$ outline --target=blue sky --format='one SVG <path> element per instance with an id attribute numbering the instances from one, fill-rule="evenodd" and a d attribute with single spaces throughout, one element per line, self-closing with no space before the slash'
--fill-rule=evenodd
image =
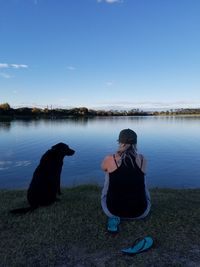
<path id="1" fill-rule="evenodd" d="M 84 106 L 92 108 L 110 107 L 115 108 L 138 108 L 143 109 L 154 108 L 158 109 L 163 108 L 200 107 L 200 0 L 194 0 L 0 0 L 0 103 L 8 102 L 12 106 L 30 106 L 77 107 Z"/>

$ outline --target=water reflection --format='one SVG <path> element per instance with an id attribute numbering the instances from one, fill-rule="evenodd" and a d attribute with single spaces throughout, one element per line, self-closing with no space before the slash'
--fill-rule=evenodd
<path id="1" fill-rule="evenodd" d="M 26 187 L 29 183 L 33 172 L 37 165 L 43 153 L 56 143 L 61 142 L 67 143 L 74 148 L 77 152 L 73 157 L 65 159 L 63 167 L 62 178 L 63 185 L 68 186 L 84 183 L 92 182 L 102 184 L 104 175 L 100 168 L 100 164 L 105 155 L 113 153 L 117 148 L 117 140 L 120 129 L 131 128 L 137 132 L 138 136 L 138 150 L 147 157 L 149 167 L 147 175 L 147 180 L 150 186 L 167 187 L 200 187 L 200 123 L 200 117 L 194 116 L 173 116 L 164 117 L 160 116 L 144 117 L 136 116 L 138 117 L 104 117 L 82 118 L 70 118 L 51 120 L 47 119 L 33 120 L 17 120 L 0 122 L 0 129 L 1 133 L 0 144 L 0 188 Z"/>
<path id="2" fill-rule="evenodd" d="M 0 170 L 2 170 L 18 167 L 25 167 L 31 165 L 31 161 L 23 160 L 25 161 L 10 161 L 6 160 L 8 161 L 4 160 L 6 161 L 0 161 Z"/>
<path id="3" fill-rule="evenodd" d="M 0 121 L 0 131 L 6 131 L 6 132 L 10 130 L 11 126 L 11 122 L 9 121 Z"/>

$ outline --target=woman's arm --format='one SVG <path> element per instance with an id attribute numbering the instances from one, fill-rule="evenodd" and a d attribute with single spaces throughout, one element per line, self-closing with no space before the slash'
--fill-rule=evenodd
<path id="1" fill-rule="evenodd" d="M 109 162 L 110 160 L 110 156 L 106 156 L 102 162 L 101 165 L 102 170 L 106 172 L 108 171 Z"/>
<path id="2" fill-rule="evenodd" d="M 102 170 L 106 172 L 110 173 L 116 170 L 117 168 L 117 166 L 113 157 L 113 155 L 109 155 L 105 157 L 101 165 Z M 116 161 L 117 159 L 118 161 L 120 157 L 119 156 L 119 155 L 115 154 Z"/>

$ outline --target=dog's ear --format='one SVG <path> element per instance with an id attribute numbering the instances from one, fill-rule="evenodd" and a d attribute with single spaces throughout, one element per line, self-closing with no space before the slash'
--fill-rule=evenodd
<path id="1" fill-rule="evenodd" d="M 64 143 L 60 142 L 60 143 L 55 144 L 57 145 L 52 146 L 52 148 L 51 149 L 59 151 L 59 150 L 68 149 L 69 148 L 68 145 L 67 145 Z"/>
<path id="2" fill-rule="evenodd" d="M 59 143 L 57 144 L 53 146 L 52 145 L 52 150 L 57 152 L 64 156 L 67 156 L 65 155 L 69 156 L 73 155 L 75 152 L 73 149 L 69 148 L 69 146 L 67 144 L 63 143 Z"/>

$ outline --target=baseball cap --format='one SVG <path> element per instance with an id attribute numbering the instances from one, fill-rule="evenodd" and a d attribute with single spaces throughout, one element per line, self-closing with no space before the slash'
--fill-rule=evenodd
<path id="1" fill-rule="evenodd" d="M 120 133 L 119 135 L 118 142 L 124 144 L 136 144 L 137 142 L 137 135 L 133 130 L 129 129 L 123 129 Z"/>

